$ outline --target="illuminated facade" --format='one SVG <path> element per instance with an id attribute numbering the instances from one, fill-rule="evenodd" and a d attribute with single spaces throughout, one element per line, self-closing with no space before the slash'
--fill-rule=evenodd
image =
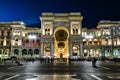
<path id="1" fill-rule="evenodd" d="M 12 56 L 15 56 L 21 59 L 24 58 L 38 58 L 40 53 L 40 46 L 41 29 L 37 28 L 29 28 L 25 27 L 24 23 L 19 21 L 16 21 L 12 22 L 1 22 L 0 25 L 0 58 L 4 58 L 2 59 L 8 58 Z"/>
<path id="2" fill-rule="evenodd" d="M 115 58 L 120 58 L 120 22 L 118 21 L 110 21 L 104 20 L 106 21 L 100 21 L 95 29 L 92 29 L 82 28 L 82 20 L 83 18 L 80 13 L 42 13 L 41 18 L 40 16 L 41 24 L 41 28 L 31 28 L 25 27 L 24 23 L 22 22 L 1 22 L 0 25 L 0 58 L 5 58 L 13 56 L 15 56 L 21 59 L 26 58 L 30 58 L 49 57 L 60 58 L 61 56 L 64 58 L 69 58 L 67 57 L 76 58 L 85 57 L 87 58 L 95 56 L 98 57 L 106 57 L 111 59 L 112 58 L 117 57 Z"/>
<path id="3" fill-rule="evenodd" d="M 19 55 L 18 58 L 20 55 L 18 54 L 21 54 L 22 42 L 22 34 L 24 25 L 23 22 L 19 22 L 15 21 L 13 22 L 1 22 L 0 25 L 0 54 L 1 58 L 7 58 L 13 55 Z"/>
<path id="4" fill-rule="evenodd" d="M 59 58 L 61 54 L 64 58 L 67 58 L 71 56 L 79 57 L 82 56 L 82 48 L 81 50 L 82 44 L 82 40 L 81 25 L 83 17 L 82 17 L 80 13 L 62 13 L 64 14 L 60 13 L 43 13 L 41 17 L 40 16 L 41 22 L 41 28 L 42 32 L 41 37 L 41 56 L 53 56 Z"/>
<path id="5" fill-rule="evenodd" d="M 83 28 L 82 30 L 83 44 L 83 51 L 84 57 L 89 57 L 98 56 L 102 56 L 101 47 L 101 37 L 100 39 L 101 34 L 99 30 L 97 29 L 89 29 Z"/>
<path id="6" fill-rule="evenodd" d="M 101 47 L 102 55 L 109 58 L 115 58 L 113 57 L 118 58 L 120 58 L 120 21 L 100 21 L 98 24 L 97 28 L 98 28 L 101 34 L 100 38 L 101 40 Z"/>
<path id="7" fill-rule="evenodd" d="M 23 44 L 22 49 L 22 58 L 39 58 L 40 54 L 41 45 L 40 47 L 41 41 L 41 30 L 38 28 L 24 28 L 23 31 L 22 46 Z"/>
<path id="8" fill-rule="evenodd" d="M 4 58 L 2 57 L 7 58 L 9 55 L 10 57 L 11 45 L 11 26 L 9 24 L 11 23 L 0 23 L 0 58 Z M 3 55 L 4 53 L 4 57 Z M 4 27 L 3 28 L 3 26 L 4 26 Z"/>

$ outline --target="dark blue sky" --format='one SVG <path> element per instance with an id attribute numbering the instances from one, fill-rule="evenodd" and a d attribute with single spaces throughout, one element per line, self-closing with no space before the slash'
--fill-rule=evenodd
<path id="1" fill-rule="evenodd" d="M 89 27 L 87 28 L 96 27 L 97 23 L 101 20 L 120 20 L 120 1 L 118 0 L 0 0 L 0 22 L 9 21 L 20 20 L 25 22 L 25 24 L 30 25 L 40 26 L 40 22 L 39 17 L 40 16 L 42 12 L 74 12 L 81 12 L 82 16 L 84 17 L 83 22 L 83 27 Z"/>

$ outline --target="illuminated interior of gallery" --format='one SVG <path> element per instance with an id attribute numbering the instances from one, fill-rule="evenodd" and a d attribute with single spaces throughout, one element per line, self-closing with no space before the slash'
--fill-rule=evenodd
<path id="1" fill-rule="evenodd" d="M 97 57 L 102 58 L 100 57 L 113 58 L 120 58 L 120 21 L 116 21 L 104 20 L 99 21 L 97 26 L 95 27 L 97 28 L 88 29 L 83 26 L 82 25 L 83 16 L 80 15 L 82 14 L 78 12 L 64 13 L 56 13 L 49 12 L 45 13 L 42 13 L 41 17 L 40 15 L 41 27 L 36 28 L 30 27 L 26 27 L 24 23 L 22 21 L 4 22 L 0 22 L 0 58 L 9 58 L 13 56 L 15 56 L 19 58 L 32 58 L 49 57 L 60 58 L 62 54 L 63 59 L 64 58 L 81 58 Z"/>

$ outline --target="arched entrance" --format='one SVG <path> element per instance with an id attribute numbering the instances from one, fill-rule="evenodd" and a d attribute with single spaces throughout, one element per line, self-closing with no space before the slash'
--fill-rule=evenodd
<path id="1" fill-rule="evenodd" d="M 33 54 L 33 50 L 31 49 L 29 49 L 28 54 L 32 56 Z"/>
<path id="2" fill-rule="evenodd" d="M 19 50 L 17 49 L 14 50 L 14 55 L 17 56 L 18 56 L 19 52 Z"/>
<path id="3" fill-rule="evenodd" d="M 80 53 L 79 48 L 79 46 L 78 45 L 74 45 L 72 49 L 74 49 L 71 51 L 73 51 L 72 55 L 75 56 L 79 56 L 79 51 Z"/>
<path id="4" fill-rule="evenodd" d="M 49 45 L 45 45 L 44 48 L 44 57 L 47 57 L 51 56 L 50 50 L 50 46 Z"/>
<path id="5" fill-rule="evenodd" d="M 34 51 L 34 56 L 35 58 L 39 58 L 39 51 L 40 50 L 36 49 Z"/>
<path id="6" fill-rule="evenodd" d="M 22 51 L 22 56 L 23 58 L 27 58 L 27 51 L 28 50 L 24 49 Z"/>
<path id="7" fill-rule="evenodd" d="M 61 58 L 61 54 L 62 54 L 62 58 L 68 58 L 69 56 L 69 44 L 68 40 L 69 34 L 68 30 L 64 27 L 57 27 L 59 28 L 55 29 L 54 34 L 55 39 L 54 40 L 54 57 L 59 58 Z"/>
<path id="8" fill-rule="evenodd" d="M 72 48 L 72 58 L 74 59 L 78 59 L 80 56 L 80 52 L 79 45 L 73 45 Z"/>

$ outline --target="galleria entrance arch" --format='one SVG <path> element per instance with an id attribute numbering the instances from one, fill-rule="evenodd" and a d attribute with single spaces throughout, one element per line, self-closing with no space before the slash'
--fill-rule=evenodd
<path id="1" fill-rule="evenodd" d="M 40 17 L 41 21 L 41 49 L 40 47 L 41 51 L 40 57 L 45 57 L 62 58 L 71 58 L 75 57 L 79 58 L 82 54 L 82 39 L 81 26 L 82 18 L 83 18 L 80 13 L 42 13 L 42 16 Z"/>
<path id="2" fill-rule="evenodd" d="M 69 39 L 68 41 L 69 37 L 69 32 L 64 26 L 60 26 L 56 28 L 54 32 L 54 57 L 59 58 L 61 57 L 62 54 L 62 58 L 68 58 L 69 56 Z"/>

